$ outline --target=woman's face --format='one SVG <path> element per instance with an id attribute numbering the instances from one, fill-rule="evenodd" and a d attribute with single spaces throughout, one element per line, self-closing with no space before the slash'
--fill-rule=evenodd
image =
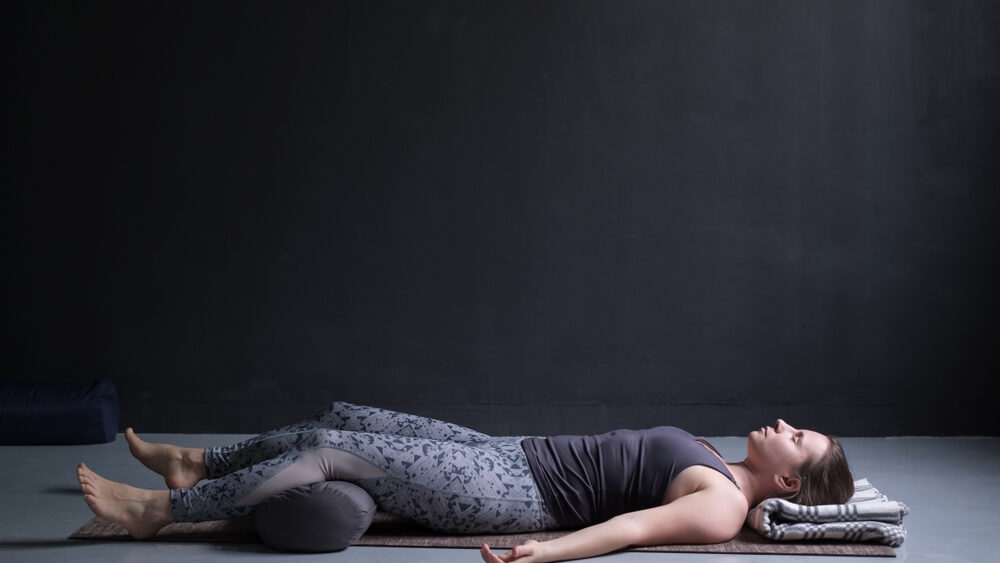
<path id="1" fill-rule="evenodd" d="M 795 428 L 779 418 L 773 426 L 767 426 L 751 432 L 748 438 L 748 458 L 761 468 L 776 473 L 794 475 L 799 467 L 807 461 L 821 459 L 830 448 L 830 440 L 824 435 L 814 431 Z"/>

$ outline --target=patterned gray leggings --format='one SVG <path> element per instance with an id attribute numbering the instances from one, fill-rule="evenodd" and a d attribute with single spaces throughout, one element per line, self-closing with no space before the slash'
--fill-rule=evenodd
<path id="1" fill-rule="evenodd" d="M 206 479 L 192 488 L 171 490 L 170 499 L 175 522 L 224 519 L 251 514 L 256 503 L 283 489 L 333 479 L 355 482 L 372 496 L 380 509 L 410 518 L 431 529 L 451 533 L 509 533 L 538 531 L 557 527 L 540 497 L 518 437 L 493 437 L 447 422 L 371 407 L 335 402 L 310 419 L 229 446 L 205 449 Z"/>

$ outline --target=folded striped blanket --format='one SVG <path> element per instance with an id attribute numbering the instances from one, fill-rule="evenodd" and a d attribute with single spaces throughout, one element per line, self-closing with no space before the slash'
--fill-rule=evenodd
<path id="1" fill-rule="evenodd" d="M 904 503 L 891 500 L 876 489 L 865 479 L 855 480 L 855 493 L 846 504 L 809 506 L 796 504 L 777 498 L 766 499 L 751 510 L 747 517 L 747 524 L 765 537 L 776 540 L 787 540 L 838 539 L 848 541 L 871 541 L 896 547 L 902 544 L 906 536 L 906 531 L 902 524 L 902 518 L 910 512 Z"/>

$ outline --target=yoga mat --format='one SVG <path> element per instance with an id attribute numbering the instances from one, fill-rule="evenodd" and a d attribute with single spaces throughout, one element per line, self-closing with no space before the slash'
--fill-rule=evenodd
<path id="1" fill-rule="evenodd" d="M 379 512 L 366 534 L 353 546 L 476 548 L 486 542 L 491 548 L 506 550 L 528 539 L 543 541 L 556 538 L 571 532 L 542 532 L 526 534 L 486 535 L 442 535 L 390 514 Z M 802 542 L 778 542 L 764 538 L 746 526 L 737 537 L 725 543 L 702 545 L 693 544 L 632 547 L 628 551 L 810 555 L 863 556 L 896 557 L 892 547 L 875 544 L 828 541 Z M 255 543 L 260 541 L 255 531 L 252 517 L 238 519 L 192 523 L 172 523 L 160 530 L 152 541 L 210 542 Z M 114 523 L 95 517 L 71 535 L 69 539 L 115 540 L 131 540 L 126 531 Z"/>

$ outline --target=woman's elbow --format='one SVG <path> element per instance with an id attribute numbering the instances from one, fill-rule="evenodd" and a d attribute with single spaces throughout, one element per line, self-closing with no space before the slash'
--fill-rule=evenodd
<path id="1" fill-rule="evenodd" d="M 623 514 L 612 518 L 609 522 L 615 525 L 615 536 L 623 543 L 623 547 L 638 545 L 642 545 L 644 540 L 648 535 L 645 527 L 645 523 L 629 514 Z"/>

